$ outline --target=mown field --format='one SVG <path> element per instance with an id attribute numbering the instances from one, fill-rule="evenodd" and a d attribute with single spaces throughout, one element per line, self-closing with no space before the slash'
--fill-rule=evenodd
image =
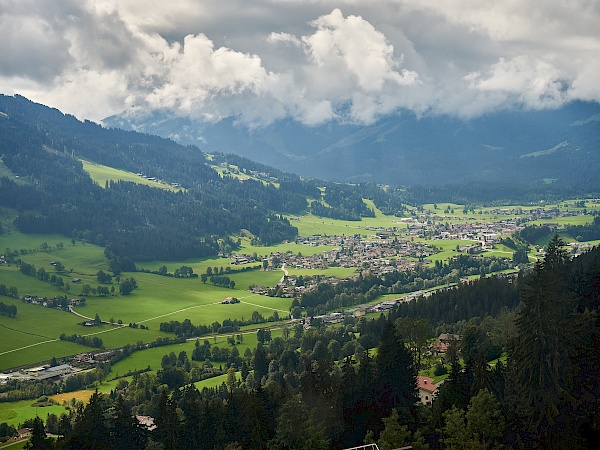
<path id="1" fill-rule="evenodd" d="M 77 313 L 92 319 L 97 313 L 103 321 L 144 324 L 148 329 L 109 326 L 82 327 L 81 323 L 84 319 L 69 313 L 25 303 L 6 297 L 1 300 L 6 304 L 15 304 L 19 310 L 16 318 L 0 317 L 0 370 L 88 351 L 87 347 L 59 340 L 60 334 L 98 335 L 107 348 L 120 347 L 128 343 L 153 341 L 158 337 L 173 337 L 158 330 L 162 321 L 190 319 L 194 324 L 209 324 L 226 319 L 249 319 L 255 310 L 268 318 L 276 310 L 281 317 L 287 316 L 291 299 L 270 298 L 252 294 L 247 289 L 250 284 L 275 285 L 284 274 L 281 270 L 255 270 L 227 275 L 236 282 L 235 290 L 201 283 L 200 278 L 174 278 L 145 273 L 125 274 L 121 276 L 134 276 L 140 287 L 128 296 L 87 297 L 86 305 L 73 308 Z M 38 268 L 43 267 L 51 274 L 55 272 L 51 262 L 59 261 L 65 266 L 66 273 L 59 274 L 70 287 L 60 289 L 38 279 L 21 273 L 15 264 L 0 266 L 0 283 L 17 287 L 20 295 L 31 295 L 43 297 L 65 296 L 76 299 L 84 284 L 94 287 L 99 285 L 95 275 L 98 270 L 109 271 L 102 247 L 76 242 L 74 246 L 65 236 L 49 235 L 25 235 L 14 231 L 0 235 L 0 248 L 23 249 L 20 259 Z M 205 272 L 207 267 L 229 266 L 229 259 L 211 258 L 204 260 L 184 261 L 180 263 L 153 262 L 145 267 L 154 270 L 166 263 L 171 272 L 182 265 L 192 266 L 197 274 Z M 230 305 L 220 304 L 228 296 L 240 297 L 242 303 Z M 265 255 L 280 248 L 261 248 Z M 44 243 L 50 248 L 45 251 L 39 250 Z M 112 285 L 118 293 L 118 285 L 114 279 Z M 80 278 L 82 282 L 74 283 L 73 278 Z"/>

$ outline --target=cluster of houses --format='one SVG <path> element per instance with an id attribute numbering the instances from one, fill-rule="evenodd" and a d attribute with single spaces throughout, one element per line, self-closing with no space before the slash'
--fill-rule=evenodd
<path id="1" fill-rule="evenodd" d="M 117 350 L 109 350 L 95 353 L 91 352 L 88 352 L 75 355 L 72 360 L 74 364 L 81 365 L 92 366 L 102 362 L 106 362 L 116 355 Z"/>
<path id="2" fill-rule="evenodd" d="M 177 188 L 181 186 L 180 183 L 176 183 L 174 182 L 168 183 L 156 177 L 150 177 L 141 173 L 136 173 L 136 175 L 140 177 L 149 181 L 156 182 L 156 183 L 169 185 L 172 187 Z"/>
<path id="3" fill-rule="evenodd" d="M 256 260 L 252 255 L 242 254 L 232 253 L 229 255 L 230 261 L 231 259 L 231 264 L 238 265 L 251 263 L 256 261 Z"/>
<path id="4" fill-rule="evenodd" d="M 56 381 L 67 378 L 83 368 L 92 367 L 102 362 L 107 362 L 116 355 L 119 350 L 108 350 L 110 351 L 93 352 L 89 352 L 78 354 L 72 357 L 70 364 L 62 364 L 53 366 L 49 364 L 35 367 L 22 369 L 18 371 L 6 373 L 0 373 L 0 385 L 10 380 L 29 380 L 42 381 L 47 380 Z"/>
<path id="5" fill-rule="evenodd" d="M 530 221 L 554 219 L 560 217 L 567 217 L 585 214 L 582 210 L 560 210 L 556 208 L 543 208 L 539 207 L 528 209 L 524 209 L 520 207 L 508 208 L 504 207 L 482 211 L 482 216 L 514 216 L 510 218 L 501 219 L 491 222 L 481 222 L 472 217 L 450 216 L 441 216 L 434 217 L 430 212 L 399 220 L 400 230 L 409 236 L 414 237 L 447 240 L 466 240 L 479 241 L 480 246 L 472 249 L 480 252 L 491 248 L 493 244 L 499 242 L 503 236 L 508 236 L 523 229 L 525 223 Z M 443 223 L 444 218 L 453 221 L 458 220 L 463 223 Z M 546 225 L 557 227 L 558 224 L 547 223 Z"/>
<path id="6" fill-rule="evenodd" d="M 327 277 L 323 276 L 312 276 L 301 277 L 294 275 L 289 276 L 284 276 L 280 282 L 272 288 L 267 288 L 263 286 L 254 286 L 249 289 L 254 293 L 291 298 L 300 297 L 303 293 L 311 291 L 316 289 L 321 282 L 335 286 L 342 280 L 336 277 L 331 276 Z"/>
<path id="7" fill-rule="evenodd" d="M 392 234 L 383 233 L 367 238 L 356 234 L 349 236 L 325 236 L 317 235 L 299 238 L 299 243 L 310 246 L 334 246 L 334 248 L 316 254 L 308 255 L 278 252 L 270 255 L 267 259 L 270 263 L 275 260 L 287 266 L 299 269 L 326 269 L 332 267 L 357 268 L 365 269 L 376 275 L 381 275 L 398 270 L 403 270 L 411 268 L 418 264 L 418 259 L 422 262 L 428 262 L 426 259 L 437 252 L 432 247 L 421 242 L 413 242 L 408 239 L 400 239 Z"/>
<path id="8" fill-rule="evenodd" d="M 460 342 L 461 338 L 460 335 L 444 333 L 439 335 L 439 336 L 437 341 L 433 342 L 429 345 L 429 349 L 433 354 L 438 355 L 442 355 L 447 353 L 448 349 L 453 342 Z"/>
<path id="9" fill-rule="evenodd" d="M 41 298 L 37 296 L 27 295 L 18 298 L 25 303 L 40 305 L 45 307 L 54 308 L 66 311 L 70 311 L 70 308 L 74 306 L 80 306 L 86 302 L 86 298 L 76 298 L 68 299 L 62 296 L 58 296 L 51 298 Z"/>
<path id="10" fill-rule="evenodd" d="M 253 170 L 243 170 L 245 174 L 265 182 L 274 183 L 279 180 L 275 177 L 271 176 L 269 173 L 261 171 Z M 222 171 L 225 175 L 231 173 L 237 175 L 241 175 L 240 170 L 236 166 L 228 164 L 228 162 L 223 162 L 219 165 L 226 170 Z M 242 176 L 237 178 L 241 181 L 245 181 L 251 178 Z"/>
<path id="11" fill-rule="evenodd" d="M 504 236 L 510 235 L 524 228 L 513 219 L 505 219 L 493 222 L 480 222 L 473 218 L 468 218 L 462 223 L 445 223 L 440 221 L 436 222 L 432 221 L 430 216 L 423 215 L 418 217 L 402 219 L 401 220 L 406 226 L 405 231 L 409 237 L 427 238 L 437 240 L 465 240 L 478 241 L 473 247 L 479 251 L 490 249 L 493 244 L 498 242 Z"/>

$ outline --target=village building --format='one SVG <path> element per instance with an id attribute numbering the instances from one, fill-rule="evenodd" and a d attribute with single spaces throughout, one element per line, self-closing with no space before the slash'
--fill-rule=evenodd
<path id="1" fill-rule="evenodd" d="M 434 383 L 434 379 L 429 377 L 421 376 L 417 376 L 417 382 L 419 394 L 419 399 L 422 404 L 428 406 L 432 405 L 432 402 L 437 390 L 437 387 Z"/>

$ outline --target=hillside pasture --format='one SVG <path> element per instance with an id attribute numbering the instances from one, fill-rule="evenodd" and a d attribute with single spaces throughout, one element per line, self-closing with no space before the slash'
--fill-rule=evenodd
<path id="1" fill-rule="evenodd" d="M 173 187 L 168 184 L 162 183 L 144 178 L 133 173 L 124 170 L 118 169 L 84 160 L 79 160 L 82 162 L 84 170 L 88 172 L 93 181 L 94 181 L 102 187 L 105 187 L 106 181 L 125 181 L 145 185 L 166 190 L 177 192 L 182 189 L 178 187 Z"/>

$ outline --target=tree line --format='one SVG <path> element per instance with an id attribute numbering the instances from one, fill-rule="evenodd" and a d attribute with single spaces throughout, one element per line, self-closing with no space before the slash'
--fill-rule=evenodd
<path id="1" fill-rule="evenodd" d="M 303 293 L 299 301 L 299 306 L 306 308 L 317 314 L 349 306 L 365 303 L 373 300 L 382 294 L 411 292 L 457 282 L 463 277 L 471 275 L 481 275 L 506 269 L 511 267 L 510 260 L 502 258 L 477 258 L 470 255 L 459 254 L 447 262 L 436 261 L 433 267 L 421 265 L 415 268 L 387 273 L 383 278 L 370 274 L 360 274 L 355 280 L 345 280 L 333 286 L 327 283 L 320 283 L 315 290 Z"/>
<path id="2" fill-rule="evenodd" d="M 102 339 L 96 336 L 83 336 L 75 334 L 69 335 L 62 333 L 59 338 L 61 340 L 72 342 L 85 346 L 95 348 L 104 348 Z"/>

